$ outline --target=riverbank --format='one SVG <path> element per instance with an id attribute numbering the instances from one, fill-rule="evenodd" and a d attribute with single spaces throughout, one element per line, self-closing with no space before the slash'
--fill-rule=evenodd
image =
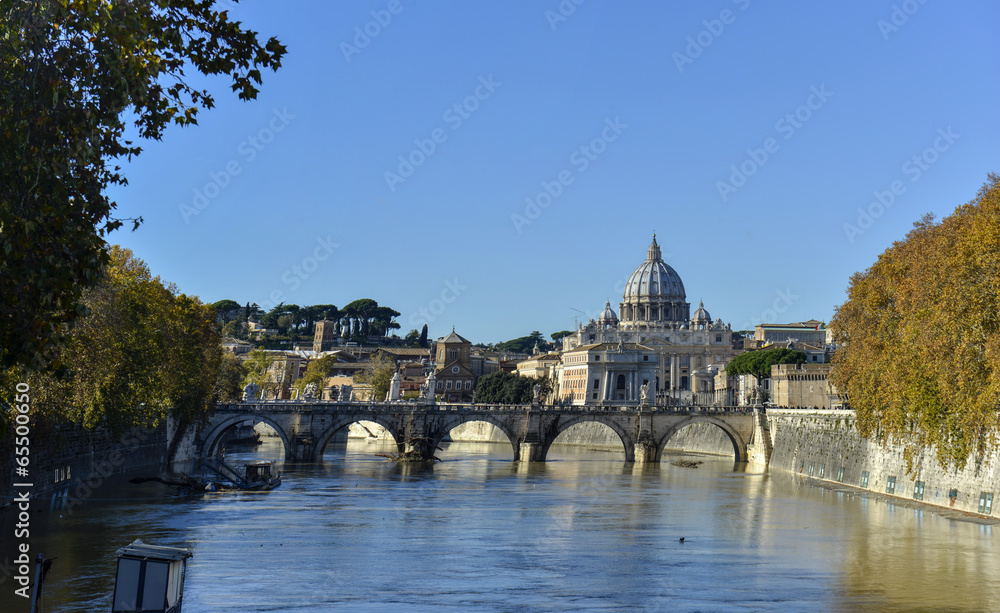
<path id="1" fill-rule="evenodd" d="M 992 517 L 994 495 L 1000 492 L 1000 463 L 996 449 L 977 461 L 973 457 L 963 470 L 941 468 L 938 464 L 933 449 L 926 449 L 914 456 L 912 472 L 908 475 L 902 447 L 898 445 L 881 446 L 859 435 L 856 428 L 856 418 L 853 411 L 768 409 L 766 421 L 772 449 L 769 468 L 807 476 L 817 481 L 850 486 L 859 490 L 878 494 L 896 501 L 907 501 L 988 518 Z"/>

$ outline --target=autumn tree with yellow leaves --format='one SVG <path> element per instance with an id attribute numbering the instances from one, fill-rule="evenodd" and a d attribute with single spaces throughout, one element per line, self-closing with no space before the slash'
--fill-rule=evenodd
<path id="1" fill-rule="evenodd" d="M 831 324 L 836 342 L 843 344 L 836 354 L 831 379 L 856 411 L 859 434 L 886 443 L 902 443 L 908 463 L 924 448 L 934 447 L 940 465 L 963 467 L 972 456 L 979 457 L 996 443 L 1000 418 L 1000 176 L 992 174 L 973 200 L 936 224 L 931 214 L 916 222 L 912 231 L 885 251 L 869 269 L 852 277 L 846 302 L 837 309 Z"/>

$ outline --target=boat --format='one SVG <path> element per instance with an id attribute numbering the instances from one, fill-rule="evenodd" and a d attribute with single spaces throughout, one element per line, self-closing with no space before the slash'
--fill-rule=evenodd
<path id="1" fill-rule="evenodd" d="M 234 466 L 226 462 L 223 457 L 200 460 L 195 474 L 173 475 L 162 475 L 154 477 L 136 477 L 129 480 L 133 483 L 141 483 L 153 481 L 175 486 L 186 492 L 241 491 L 269 491 L 281 485 L 281 475 L 276 470 L 274 461 L 268 460 L 251 461 L 240 466 Z"/>
<path id="2" fill-rule="evenodd" d="M 204 491 L 224 491 L 228 490 L 249 491 L 269 491 L 281 485 L 281 477 L 275 468 L 275 462 L 270 460 L 261 460 L 249 462 L 239 467 L 234 467 L 221 458 L 203 460 L 200 478 L 202 482 Z"/>

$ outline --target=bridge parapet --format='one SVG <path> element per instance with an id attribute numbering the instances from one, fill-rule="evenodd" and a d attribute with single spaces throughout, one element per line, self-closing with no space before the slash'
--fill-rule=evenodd
<path id="1" fill-rule="evenodd" d="M 510 441 L 515 460 L 544 461 L 550 446 L 567 429 L 586 422 L 598 422 L 612 429 L 622 441 L 627 461 L 659 462 L 665 444 L 676 431 L 697 422 L 712 424 L 722 429 L 733 443 L 736 459 L 747 459 L 747 445 L 754 440 L 754 416 L 761 417 L 762 411 L 746 407 L 674 406 L 667 407 L 609 404 L 590 406 L 510 405 L 395 402 L 301 401 L 264 401 L 219 405 L 209 423 L 198 436 L 195 445 L 202 458 L 215 454 L 226 430 L 248 420 L 265 422 L 277 431 L 283 442 L 288 460 L 313 461 L 321 457 L 328 442 L 338 432 L 358 421 L 372 421 L 385 428 L 396 442 L 400 452 L 426 449 L 428 458 L 432 457 L 434 448 L 455 426 L 474 421 L 487 421 L 501 430 Z"/>

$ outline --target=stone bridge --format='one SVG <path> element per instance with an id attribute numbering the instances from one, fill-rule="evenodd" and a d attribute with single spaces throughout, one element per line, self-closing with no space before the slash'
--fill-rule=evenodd
<path id="1" fill-rule="evenodd" d="M 763 410 L 744 407 L 669 407 L 631 406 L 555 407 L 535 405 L 500 405 L 393 402 L 266 401 L 260 402 L 219 405 L 209 422 L 191 441 L 195 457 L 213 457 L 226 431 L 248 421 L 269 424 L 283 441 L 287 461 L 314 461 L 321 458 L 330 440 L 352 423 L 366 421 L 382 425 L 393 437 L 400 453 L 411 452 L 428 459 L 434 455 L 435 448 L 455 427 L 468 422 L 488 422 L 504 433 L 509 440 L 515 461 L 545 461 L 549 448 L 560 434 L 572 426 L 586 422 L 602 423 L 612 429 L 621 439 L 627 462 L 658 462 L 672 436 L 685 427 L 699 423 L 717 426 L 732 443 L 736 460 L 766 462 L 770 451 Z"/>

